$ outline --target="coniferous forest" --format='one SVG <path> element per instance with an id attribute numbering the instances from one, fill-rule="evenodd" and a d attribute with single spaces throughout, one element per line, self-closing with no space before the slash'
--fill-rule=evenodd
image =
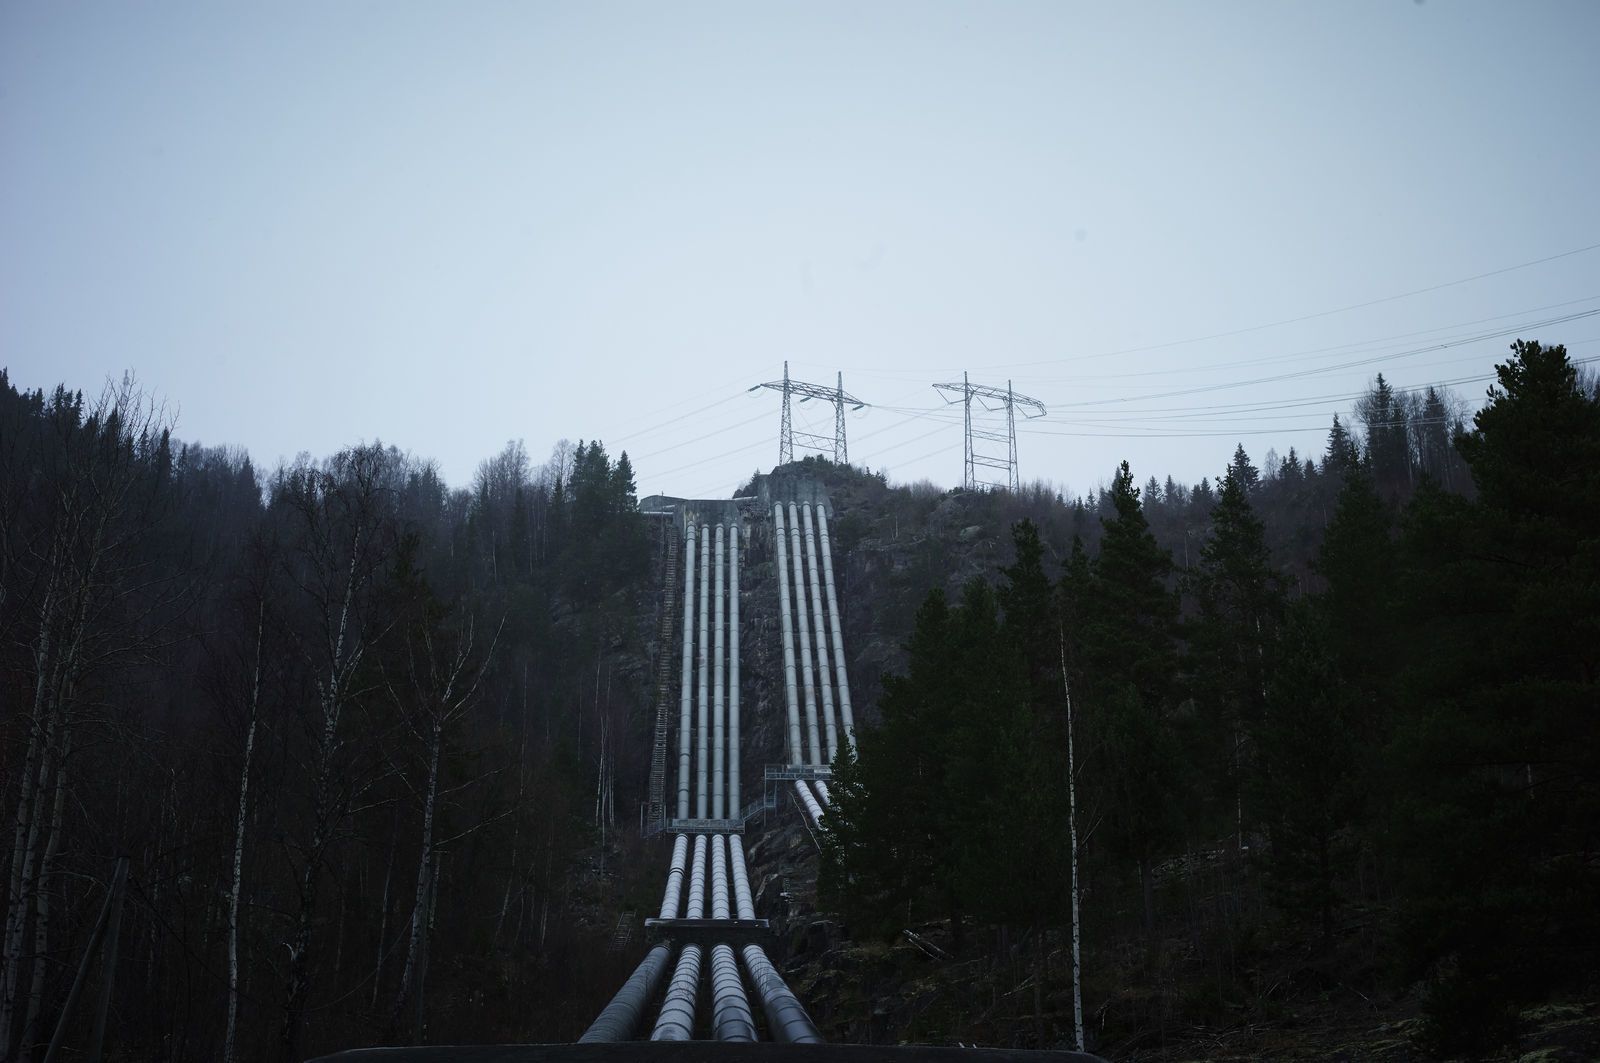
<path id="1" fill-rule="evenodd" d="M 910 929 L 948 964 L 1003 956 L 1021 1044 L 1070 1045 L 1079 1025 L 1113 1058 L 1253 1014 L 1304 988 L 1260 984 L 1263 955 L 1286 956 L 1315 992 L 1418 1003 L 1412 1045 L 1446 1056 L 1507 1044 L 1534 1004 L 1595 994 L 1600 933 L 1600 393 L 1560 347 L 1517 342 L 1480 410 L 1464 418 L 1447 392 L 1397 393 L 1381 377 L 1316 456 L 1234 453 L 1216 482 L 1141 481 L 1125 463 L 1103 491 L 1071 499 L 1041 489 L 971 501 L 1007 516 L 997 561 L 950 591 L 949 536 L 918 539 L 894 593 L 862 605 L 852 622 L 904 646 L 863 716 L 856 752 L 838 763 L 814 902 L 849 940 L 899 940 Z M 535 465 L 519 442 L 483 462 L 469 487 L 450 487 L 429 462 L 379 442 L 261 470 L 242 451 L 181 442 L 158 398 L 129 378 L 96 393 L 0 389 L 0 731 L 6 830 L 0 1056 L 40 1059 L 121 855 L 130 860 L 111 1017 L 116 1059 L 285 1060 L 375 1042 L 573 1040 L 631 968 L 603 947 L 624 913 L 650 906 L 661 857 L 636 837 L 648 763 L 656 536 L 639 515 L 629 458 L 583 441 Z M 929 492 L 832 466 L 878 492 L 880 510 L 916 514 Z M 868 518 L 847 512 L 838 525 L 841 564 L 860 554 Z"/>
<path id="2" fill-rule="evenodd" d="M 1131 986 L 1180 979 L 1175 1022 L 1224 1027 L 1278 987 L 1250 984 L 1264 937 L 1295 957 L 1288 970 L 1348 995 L 1418 985 L 1422 1012 L 1411 1040 L 1439 1054 L 1475 1053 L 1509 1042 L 1525 1008 L 1562 991 L 1592 998 L 1600 956 L 1600 400 L 1559 348 L 1518 342 L 1485 406 L 1466 424 L 1404 418 L 1381 376 L 1363 405 L 1364 441 L 1336 421 L 1319 464 L 1288 458 L 1267 480 L 1240 447 L 1219 482 L 1189 493 L 1137 483 L 1125 463 L 1095 506 L 1099 536 L 1092 552 L 1079 535 L 1050 558 L 1031 519 L 1014 524 L 1014 560 L 991 577 L 974 576 L 954 598 L 935 588 L 917 611 L 903 672 L 885 677 L 878 726 L 861 734 L 855 761 L 839 767 L 820 890 L 855 932 L 893 937 L 930 921 L 949 927 L 958 954 L 975 928 L 987 928 L 985 947 L 1019 952 L 1038 1000 L 1047 962 L 1075 962 L 1061 932 L 1081 937 L 1085 1006 L 1101 1011 Z M 1151 531 L 1155 520 L 1181 521 L 1200 497 L 1209 512 L 1184 564 Z"/>

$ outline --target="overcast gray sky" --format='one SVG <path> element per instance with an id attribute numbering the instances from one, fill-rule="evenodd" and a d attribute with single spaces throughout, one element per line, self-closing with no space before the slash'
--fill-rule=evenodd
<path id="1" fill-rule="evenodd" d="M 1084 491 L 1127 456 L 1138 475 L 1215 476 L 1238 440 L 1258 458 L 1270 447 L 1319 452 L 1328 419 L 1379 369 L 1401 386 L 1486 375 L 1514 334 L 1567 343 L 1576 358 L 1600 356 L 1600 313 L 1600 276 L 1600 4 L 1519 2 L 1106 3 L 176 4 L 6 3 L 0 10 L 0 359 L 18 386 L 97 386 L 128 368 L 177 407 L 184 439 L 246 445 L 260 464 L 377 437 L 436 460 L 454 484 L 514 437 L 540 461 L 558 438 L 597 438 L 634 456 L 642 493 L 721 494 L 776 458 L 777 395 L 745 389 L 790 370 L 878 404 L 849 418 L 852 459 L 901 479 L 961 480 L 961 427 L 929 385 L 961 374 L 1038 397 L 1051 412 L 1020 435 L 1022 475 Z M 831 433 L 831 409 L 805 405 L 796 417 Z"/>

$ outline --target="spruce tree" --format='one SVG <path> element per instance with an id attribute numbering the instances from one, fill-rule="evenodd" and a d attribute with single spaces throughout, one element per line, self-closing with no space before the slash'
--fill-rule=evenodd
<path id="1" fill-rule="evenodd" d="M 1327 646 L 1324 618 L 1309 602 L 1301 599 L 1286 615 L 1277 661 L 1269 682 L 1264 715 L 1256 730 L 1258 762 L 1250 783 L 1254 799 L 1266 822 L 1270 843 L 1266 865 L 1278 903 L 1285 911 L 1318 929 L 1324 949 L 1333 943 L 1333 914 L 1340 900 L 1337 882 L 1346 855 L 1339 842 L 1355 811 L 1357 782 L 1356 761 L 1358 746 L 1348 713 L 1350 696 Z"/>
<path id="2" fill-rule="evenodd" d="M 957 719 L 957 654 L 955 620 L 942 591 L 934 590 L 920 607 L 907 648 L 909 660 L 906 675 L 885 675 L 878 726 L 858 728 L 855 752 L 843 750 L 834 767 L 833 802 L 825 814 L 819 890 L 829 905 L 866 933 L 894 937 L 906 923 L 942 914 L 958 919 L 961 908 L 956 882 L 955 810 L 948 791 L 947 761 Z"/>
<path id="3" fill-rule="evenodd" d="M 1237 846 L 1242 851 L 1245 843 L 1244 786 L 1251 736 L 1261 722 L 1284 599 L 1282 580 L 1271 564 L 1262 523 L 1253 511 L 1249 496 L 1250 467 L 1241 450 L 1223 478 L 1219 500 L 1212 513 L 1212 535 L 1202 548 L 1199 565 L 1188 581 L 1196 605 L 1195 616 L 1186 626 L 1193 691 L 1202 714 L 1204 742 L 1219 785 L 1215 790 L 1226 797 Z"/>
<path id="4" fill-rule="evenodd" d="M 1348 466 L 1331 521 L 1313 567 L 1327 584 L 1319 605 L 1328 620 L 1328 639 L 1344 680 L 1350 685 L 1359 705 L 1354 710 L 1365 738 L 1380 742 L 1388 715 L 1387 697 L 1388 679 L 1397 663 L 1395 598 L 1398 572 L 1390 512 L 1378 495 L 1364 461 Z"/>
<path id="5" fill-rule="evenodd" d="M 1426 1010 L 1436 1048 L 1473 1051 L 1512 1035 L 1518 1005 L 1564 982 L 1575 984 L 1600 965 L 1600 872 L 1593 858 L 1600 815 L 1600 404 L 1584 392 L 1564 348 L 1518 341 L 1460 447 L 1479 494 L 1472 502 L 1431 488 L 1420 493 L 1406 523 L 1408 636 L 1416 646 L 1405 680 L 1409 713 L 1394 742 L 1394 769 L 1408 784 L 1395 816 L 1394 838 L 1404 855 L 1404 940 L 1415 970 L 1435 972 Z"/>
<path id="6" fill-rule="evenodd" d="M 1338 414 L 1334 414 L 1325 451 L 1322 469 L 1325 474 L 1341 477 L 1359 460 L 1359 447 L 1340 420 Z"/>
<path id="7" fill-rule="evenodd" d="M 1236 448 L 1225 474 L 1235 479 L 1248 495 L 1256 490 L 1260 485 L 1260 471 L 1252 463 L 1241 442 Z M 1269 452 L 1268 456 L 1269 460 L 1273 455 Z"/>
<path id="8" fill-rule="evenodd" d="M 1407 435 L 1407 421 L 1403 396 L 1396 394 L 1380 372 L 1367 394 L 1358 401 L 1357 412 L 1367 428 L 1366 453 L 1374 480 L 1383 496 L 1392 498 L 1404 493 L 1411 485 L 1409 443 Z"/>
<path id="9" fill-rule="evenodd" d="M 1052 586 L 1043 564 L 1043 547 L 1036 524 L 1025 518 L 1013 527 L 1014 563 L 1001 571 L 1005 581 L 998 590 L 999 601 L 1004 611 L 1004 628 L 1009 644 L 1019 652 L 1034 690 L 1031 700 L 1041 710 L 1052 702 L 1056 685 L 1056 629 Z"/>
<path id="10" fill-rule="evenodd" d="M 1100 553 L 1093 566 L 1092 590 L 1083 625 L 1086 685 L 1094 729 L 1105 752 L 1104 779 L 1108 847 L 1136 866 L 1140 877 L 1147 935 L 1154 935 L 1153 869 L 1156 858 L 1180 837 L 1189 796 L 1185 764 L 1172 722 L 1176 651 L 1177 598 L 1166 586 L 1173 562 L 1150 533 L 1127 462 L 1123 462 L 1108 494 L 1113 514 L 1105 519 Z"/>

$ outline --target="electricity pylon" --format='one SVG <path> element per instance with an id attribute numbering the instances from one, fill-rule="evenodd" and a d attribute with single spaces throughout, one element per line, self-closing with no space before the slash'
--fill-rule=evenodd
<path id="1" fill-rule="evenodd" d="M 782 405 L 779 446 L 779 465 L 794 461 L 794 451 L 797 438 L 804 449 L 825 453 L 829 451 L 829 441 L 825 435 L 793 430 L 791 405 L 793 396 L 799 395 L 801 404 L 815 398 L 832 403 L 835 408 L 835 430 L 831 446 L 834 463 L 847 465 L 848 459 L 845 424 L 845 408 L 847 403 L 853 411 L 869 405 L 842 391 L 842 372 L 838 374 L 835 388 L 790 380 L 787 360 L 785 361 L 782 381 L 772 381 L 752 386 L 749 391 L 765 388 L 782 393 Z"/>
<path id="2" fill-rule="evenodd" d="M 932 385 L 950 403 L 961 402 L 964 407 L 964 488 L 970 490 L 980 487 L 1006 487 L 1015 493 L 1020 487 L 1018 464 L 1015 419 L 1016 410 L 1020 407 L 1026 420 L 1045 416 L 1048 410 L 1036 399 L 1015 393 L 1009 380 L 1005 389 L 972 384 L 965 372 L 961 383 L 941 383 Z M 977 399 L 982 410 L 988 412 L 1005 411 L 1006 431 L 974 428 L 972 410 L 973 399 Z M 974 439 L 1006 443 L 1008 452 L 1003 459 L 995 455 L 978 453 Z M 978 467 L 1006 470 L 1007 483 L 977 479 Z"/>

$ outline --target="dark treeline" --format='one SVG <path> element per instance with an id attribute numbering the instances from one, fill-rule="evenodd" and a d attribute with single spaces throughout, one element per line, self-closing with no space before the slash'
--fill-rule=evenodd
<path id="1" fill-rule="evenodd" d="M 1321 457 L 1301 456 L 1293 446 L 1284 454 L 1269 448 L 1258 466 L 1240 443 L 1229 464 L 1246 486 L 1253 509 L 1265 527 L 1267 545 L 1281 574 L 1300 592 L 1321 586 L 1312 562 L 1350 467 L 1361 463 L 1380 498 L 1394 507 L 1405 504 L 1425 482 L 1447 491 L 1472 496 L 1475 489 L 1467 466 L 1451 440 L 1465 428 L 1463 405 L 1450 391 L 1432 386 L 1416 392 L 1395 391 L 1381 373 L 1355 405 L 1353 420 L 1346 422 L 1334 415 Z M 1149 476 L 1140 489 L 1140 501 L 1152 533 L 1181 569 L 1193 568 L 1210 531 L 1226 472 L 1215 481 L 1205 478 L 1193 485 Z M 1099 541 L 1103 516 L 1114 515 L 1116 507 L 1110 485 L 1068 502 L 1072 530 L 1092 550 Z"/>
<path id="2" fill-rule="evenodd" d="M 596 443 L 562 447 L 539 469 L 516 443 L 482 465 L 470 490 L 449 490 L 432 466 L 376 443 L 262 473 L 240 452 L 177 443 L 162 409 L 129 380 L 91 401 L 72 391 L 20 392 L 0 375 L 0 730 L 6 832 L 0 1058 L 41 1058 L 121 853 L 132 858 L 109 1037 L 122 1059 L 289 1060 L 335 1047 L 417 1037 L 463 1039 L 571 1038 L 612 988 L 613 972 L 597 970 L 583 863 L 643 782 L 639 626 L 653 542 L 636 511 L 631 466 Z M 87 1008 L 68 1047 L 88 1034 Z"/>
<path id="3" fill-rule="evenodd" d="M 819 888 L 857 934 L 944 925 L 958 954 L 981 927 L 986 947 L 1029 957 L 1037 1040 L 1071 1043 L 1072 1006 L 1041 997 L 1072 982 L 1073 882 L 1081 899 L 1082 980 L 1091 1040 L 1127 1037 L 1139 1023 L 1229 1024 L 1281 988 L 1255 982 L 1269 943 L 1295 957 L 1281 979 L 1311 968 L 1326 988 L 1372 994 L 1417 989 L 1424 1004 L 1420 1039 L 1436 1052 L 1474 1051 L 1512 1037 L 1522 1007 L 1560 991 L 1592 990 L 1600 951 L 1600 398 L 1560 348 L 1517 342 L 1482 410 L 1463 424 L 1438 392 L 1398 398 L 1381 379 L 1358 411 L 1364 439 L 1337 422 L 1315 464 L 1291 453 L 1260 471 L 1240 448 L 1219 483 L 1139 485 L 1125 463 L 1101 497 L 1066 504 L 1079 537 L 1055 560 L 1032 520 L 1014 526 L 1015 556 L 996 584 L 978 576 L 953 599 L 936 589 L 918 611 L 903 674 L 885 676 L 879 724 L 860 733 L 857 757 L 838 766 Z M 1182 986 L 1130 1005 L 1130 986 Z"/>

